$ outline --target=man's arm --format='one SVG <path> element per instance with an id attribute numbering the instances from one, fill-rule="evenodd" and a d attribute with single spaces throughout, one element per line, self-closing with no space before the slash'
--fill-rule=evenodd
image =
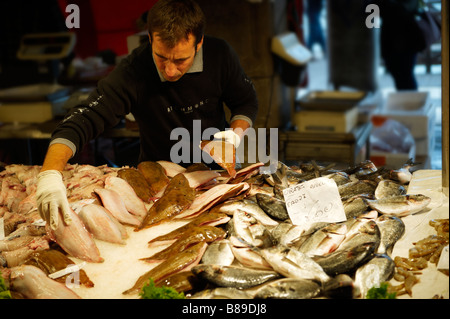
<path id="1" fill-rule="evenodd" d="M 58 144 L 53 144 L 49 146 L 48 150 L 41 169 L 41 172 L 48 170 L 52 170 L 63 171 L 67 163 L 72 156 L 72 151 L 67 145 L 56 143 Z"/>

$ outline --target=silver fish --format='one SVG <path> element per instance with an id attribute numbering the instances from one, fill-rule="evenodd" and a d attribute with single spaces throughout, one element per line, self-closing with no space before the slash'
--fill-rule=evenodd
<path id="1" fill-rule="evenodd" d="M 338 186 L 338 190 L 342 200 L 344 201 L 354 196 L 359 195 L 373 195 L 377 185 L 377 183 L 369 180 L 359 180 L 351 182 Z"/>
<path id="2" fill-rule="evenodd" d="M 188 299 L 252 299 L 253 297 L 247 292 L 240 289 L 228 287 L 220 287 L 212 289 L 206 289 L 196 293 Z"/>
<path id="3" fill-rule="evenodd" d="M 343 205 L 347 220 L 348 219 L 354 218 L 368 211 L 368 206 L 366 202 L 365 201 L 363 196 L 358 195 L 348 199 L 343 202 Z"/>
<path id="4" fill-rule="evenodd" d="M 376 190 L 375 188 L 375 190 L 374 195 L 376 199 L 379 199 L 387 197 L 401 195 L 405 195 L 406 193 L 406 188 L 402 185 L 394 181 L 390 180 L 383 180 L 378 183 Z"/>
<path id="5" fill-rule="evenodd" d="M 331 179 L 335 181 L 337 186 L 345 184 L 350 182 L 350 176 L 346 173 L 342 171 L 338 172 L 337 172 L 324 176 L 327 178 Z"/>
<path id="6" fill-rule="evenodd" d="M 197 276 L 217 286 L 244 289 L 256 286 L 264 283 L 268 281 L 280 278 L 280 274 L 274 271 L 250 269 L 245 267 L 235 266 L 229 266 L 211 265 L 201 264 L 192 268 L 191 271 Z"/>
<path id="7" fill-rule="evenodd" d="M 251 248 L 247 247 L 237 247 L 233 245 L 231 249 L 236 260 L 240 262 L 243 266 L 255 269 L 272 270 L 271 265 L 260 255 Z"/>
<path id="8" fill-rule="evenodd" d="M 395 244 L 403 235 L 405 231 L 405 224 L 400 218 L 393 216 L 386 215 L 382 215 L 375 220 L 380 230 L 381 236 L 380 245 L 378 249 L 377 253 L 382 254 L 384 253 L 389 254 L 392 250 Z"/>
<path id="9" fill-rule="evenodd" d="M 268 195 L 259 193 L 261 194 L 256 194 L 257 201 L 259 206 L 270 216 L 278 220 L 282 220 L 283 221 L 288 219 L 289 217 L 287 210 L 286 205 L 284 201 Z"/>
<path id="10" fill-rule="evenodd" d="M 277 226 L 279 222 L 274 220 L 268 216 L 260 206 L 255 202 L 251 200 L 245 199 L 243 200 L 234 200 L 226 202 L 220 206 L 219 211 L 225 213 L 229 215 L 233 215 L 236 210 L 239 209 L 248 213 L 251 215 L 264 225 L 267 226 Z"/>
<path id="11" fill-rule="evenodd" d="M 374 200 L 366 199 L 366 201 L 371 208 L 374 209 L 383 214 L 394 216 L 401 217 L 407 216 L 421 211 L 431 202 L 431 198 L 427 196 L 420 194 L 410 195 L 400 195 Z"/>
<path id="12" fill-rule="evenodd" d="M 375 243 L 366 243 L 350 248 L 343 250 L 337 250 L 334 252 L 324 256 L 316 256 L 312 259 L 321 266 L 325 273 L 331 276 L 335 276 L 339 274 L 343 274 L 350 273 L 354 271 L 360 266 L 372 258 L 374 254 L 375 250 Z"/>
<path id="13" fill-rule="evenodd" d="M 276 271 L 285 276 L 291 278 L 317 280 L 323 282 L 327 281 L 329 277 L 315 261 L 306 255 L 296 250 L 280 245 L 279 245 L 268 248 L 255 250 L 272 266 L 272 268 Z"/>
<path id="14" fill-rule="evenodd" d="M 361 298 L 365 298 L 369 289 L 373 287 L 379 287 L 382 282 L 389 281 L 392 277 L 394 273 L 395 268 L 395 264 L 393 260 L 386 254 L 377 255 L 365 264 L 356 270 L 355 277 L 355 284 L 359 289 L 360 294 Z"/>
<path id="15" fill-rule="evenodd" d="M 232 264 L 235 258 L 232 250 L 231 249 L 231 243 L 227 240 L 220 240 L 212 243 L 208 246 L 201 260 L 203 264 L 230 265 Z"/>
<path id="16" fill-rule="evenodd" d="M 257 219 L 248 213 L 242 210 L 238 209 L 234 212 L 233 219 L 233 227 L 235 236 L 239 238 L 253 246 L 260 247 L 267 247 L 273 245 L 273 239 L 270 233 L 265 226 L 260 223 Z"/>
<path id="17" fill-rule="evenodd" d="M 347 225 L 344 223 L 337 224 L 331 224 L 318 230 L 308 237 L 298 248 L 299 251 L 309 256 L 324 255 L 332 252 L 336 250 L 345 238 L 347 231 Z"/>
<path id="18" fill-rule="evenodd" d="M 349 227 L 344 239 L 337 250 L 342 250 L 349 249 L 356 246 L 366 243 L 374 243 L 375 247 L 375 250 L 378 249 L 381 239 L 381 235 L 380 230 L 377 224 L 373 219 L 360 218 L 353 221 L 349 221 L 346 223 Z"/>
<path id="19" fill-rule="evenodd" d="M 319 295 L 321 291 L 321 288 L 319 284 L 311 280 L 288 278 L 284 278 L 266 284 L 258 289 L 254 297 L 256 299 L 310 299 L 315 297 Z"/>

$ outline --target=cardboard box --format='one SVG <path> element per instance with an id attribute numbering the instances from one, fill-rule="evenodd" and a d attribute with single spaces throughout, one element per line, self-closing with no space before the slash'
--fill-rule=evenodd
<path id="1" fill-rule="evenodd" d="M 299 111 L 294 114 L 294 123 L 297 127 L 297 132 L 312 133 L 348 133 L 355 127 L 358 121 L 358 107 L 356 106 L 346 111 L 329 111 L 319 110 L 315 111 L 311 110 L 303 110 Z"/>
<path id="2" fill-rule="evenodd" d="M 384 152 L 370 149 L 370 160 L 378 167 L 384 167 L 388 169 L 398 169 L 402 167 L 410 159 L 415 160 L 416 156 L 416 148 L 414 144 L 408 153 L 394 153 Z"/>

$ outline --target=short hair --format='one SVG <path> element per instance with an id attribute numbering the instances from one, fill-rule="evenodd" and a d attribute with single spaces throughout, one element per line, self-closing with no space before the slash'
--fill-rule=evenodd
<path id="1" fill-rule="evenodd" d="M 188 37 L 191 33 L 195 38 L 195 47 L 202 39 L 205 28 L 206 20 L 203 12 L 197 3 L 193 0 L 160 0 L 149 10 L 147 18 L 148 32 L 151 39 L 152 39 L 153 33 L 158 33 L 158 35 L 165 44 L 170 47 L 174 47 L 181 39 L 188 39 Z"/>

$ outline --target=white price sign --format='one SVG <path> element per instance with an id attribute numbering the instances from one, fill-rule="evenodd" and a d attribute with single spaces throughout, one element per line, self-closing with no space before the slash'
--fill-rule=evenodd
<path id="1" fill-rule="evenodd" d="M 283 190 L 283 193 L 288 213 L 293 224 L 298 225 L 312 224 L 318 222 L 329 222 L 329 223 L 345 221 L 346 217 L 342 201 L 336 183 L 331 179 L 324 177 L 319 177 L 288 188 Z"/>

